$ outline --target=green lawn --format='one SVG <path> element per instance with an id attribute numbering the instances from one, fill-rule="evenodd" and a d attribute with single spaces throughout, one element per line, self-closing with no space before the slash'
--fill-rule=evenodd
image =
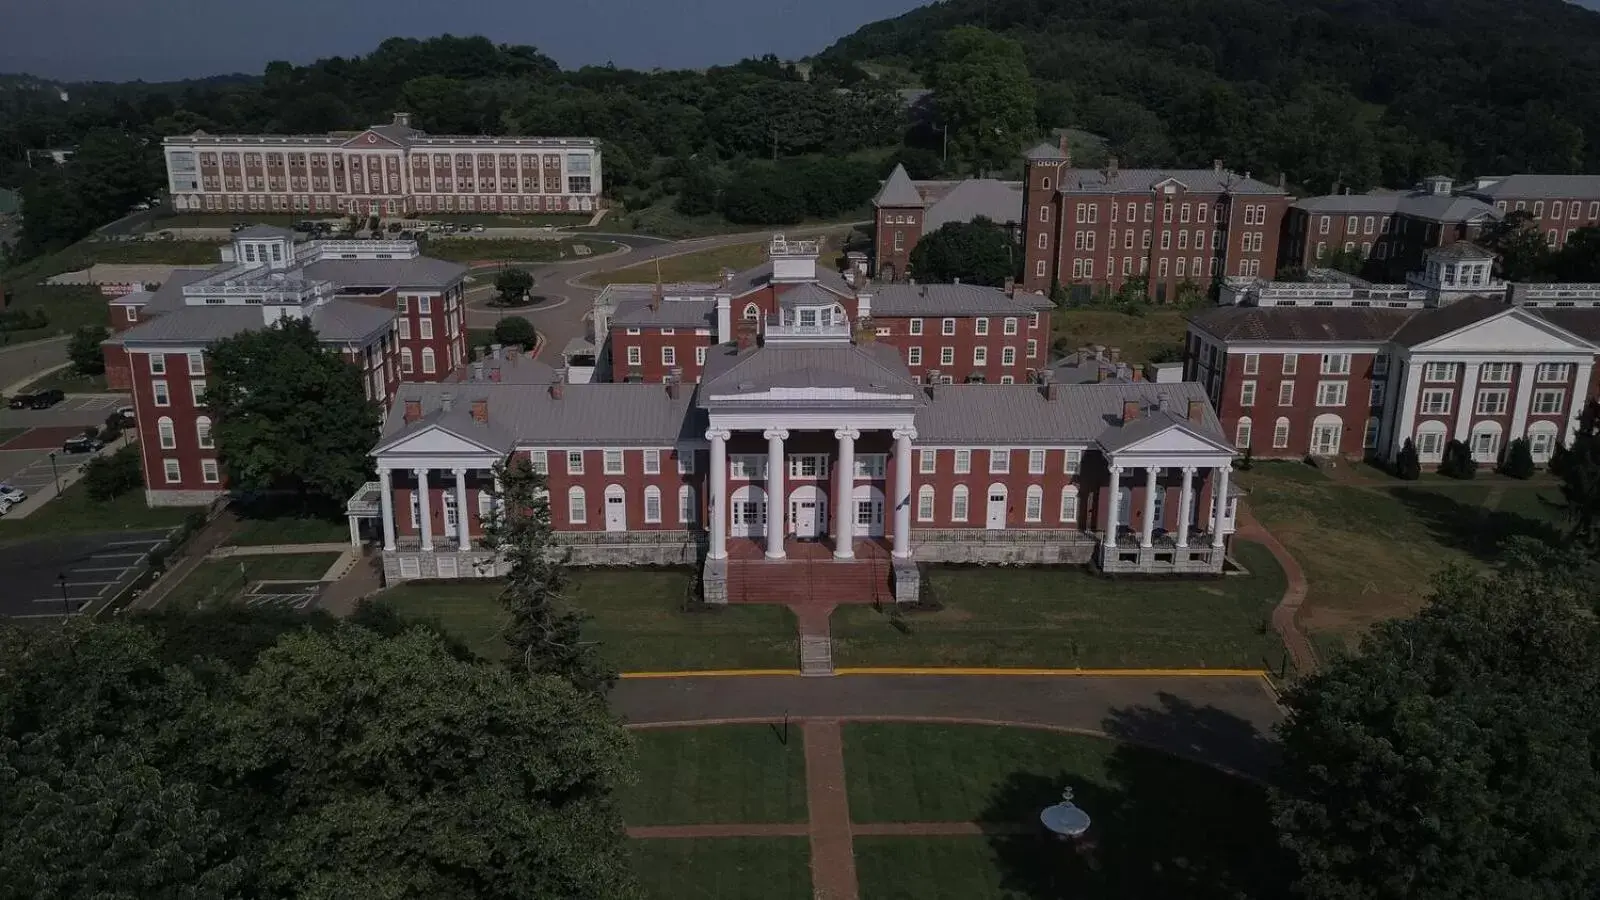
<path id="1" fill-rule="evenodd" d="M 637 746 L 637 782 L 623 791 L 624 818 L 629 826 L 654 825 L 803 822 L 807 816 L 804 748 L 800 726 L 790 727 L 784 744 L 781 726 L 753 725 L 729 725 L 694 728 L 634 730 Z"/>
<path id="2" fill-rule="evenodd" d="M 29 392 L 36 392 L 48 389 L 59 389 L 69 394 L 76 393 L 109 393 L 105 374 L 91 375 L 83 375 L 76 372 L 73 368 L 69 367 L 45 376 L 28 384 L 25 390 Z"/>
<path id="3" fill-rule="evenodd" d="M 1000 727 L 846 723 L 845 732 L 846 771 L 852 818 L 857 822 L 974 821 L 1033 826 L 1041 809 L 1057 801 L 1065 785 L 1074 788 L 1074 802 L 1090 814 L 1096 849 L 1083 857 L 1037 834 L 963 838 L 856 838 L 856 858 L 864 900 L 879 898 L 1221 898 L 1283 896 L 1284 881 L 1264 789 L 1254 784 L 1169 755 L 1093 737 Z"/>
<path id="4" fill-rule="evenodd" d="M 658 274 L 663 282 L 715 281 L 723 268 L 740 271 L 760 265 L 767 259 L 767 243 L 763 241 L 752 241 L 676 256 L 590 276 L 586 281 L 597 286 L 615 283 L 654 283 Z"/>
<path id="5" fill-rule="evenodd" d="M 349 539 L 348 520 L 308 516 L 302 517 L 285 515 L 271 518 L 242 518 L 239 527 L 225 543 L 238 546 L 258 546 L 280 544 L 297 544 L 343 542 L 347 543 Z"/>
<path id="6" fill-rule="evenodd" d="M 1447 564 L 1492 564 L 1507 539 L 1518 534 L 1548 539 L 1555 534 L 1559 513 L 1537 504 L 1538 495 L 1556 496 L 1553 487 L 1509 480 L 1413 482 L 1387 481 L 1362 486 L 1329 479 L 1298 463 L 1257 463 L 1251 471 L 1238 473 L 1238 481 L 1248 494 L 1247 507 L 1297 559 L 1308 581 L 1308 595 L 1300 620 L 1307 632 L 1333 632 L 1338 638 L 1333 645 L 1354 640 L 1370 623 L 1415 612 L 1426 599 L 1432 577 Z M 1492 489 L 1503 491 L 1495 512 L 1482 507 Z"/>
<path id="7" fill-rule="evenodd" d="M 318 581 L 341 555 L 336 553 L 288 554 L 240 557 L 202 562 L 167 595 L 164 604 L 171 608 L 189 609 L 236 600 L 248 584 L 262 580 L 305 581 Z"/>
<path id="8" fill-rule="evenodd" d="M 0 518 L 0 540 L 19 540 L 44 536 L 130 530 L 146 530 L 177 527 L 198 507 L 173 507 L 151 508 L 146 505 L 143 489 L 132 490 L 110 501 L 96 501 L 90 498 L 81 481 L 70 487 L 24 519 Z"/>
<path id="9" fill-rule="evenodd" d="M 806 838 L 738 838 L 698 840 L 678 839 L 638 840 L 629 842 L 635 871 L 647 900 L 812 900 L 809 843 Z"/>
<path id="10" fill-rule="evenodd" d="M 1097 344 L 1121 349 L 1121 360 L 1132 363 L 1146 363 L 1160 351 L 1181 351 L 1186 334 L 1185 311 L 1168 307 L 1151 307 L 1142 315 L 1136 316 L 1109 310 L 1066 308 L 1051 313 L 1053 340 L 1064 340 L 1068 353 L 1080 346 Z"/>
<path id="11" fill-rule="evenodd" d="M 783 606 L 750 605 L 690 612 L 681 611 L 691 575 L 684 569 L 573 569 L 569 601 L 592 617 L 585 627 L 585 637 L 598 642 L 621 671 L 702 670 L 733 668 L 797 668 L 796 628 L 792 613 Z M 436 619 L 445 630 L 482 655 L 493 656 L 504 652 L 499 635 L 505 615 L 497 600 L 502 582 L 492 581 L 482 583 L 398 586 L 380 595 L 402 615 L 420 619 Z"/>
<path id="12" fill-rule="evenodd" d="M 898 613 L 861 605 L 839 606 L 833 614 L 834 659 L 837 666 L 897 666 L 901 665 L 1084 668 L 1199 667 L 1212 668 L 1277 668 L 1285 655 L 1279 638 L 1266 627 L 1271 609 L 1282 597 L 1285 578 L 1268 550 L 1256 544 L 1239 541 L 1233 555 L 1252 573 L 1211 580 L 1111 580 L 1078 568 L 998 567 L 929 568 L 922 590 L 943 605 L 939 611 Z"/>

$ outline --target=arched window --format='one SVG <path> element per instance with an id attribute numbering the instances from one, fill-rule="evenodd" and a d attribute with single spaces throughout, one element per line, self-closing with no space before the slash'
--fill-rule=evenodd
<path id="1" fill-rule="evenodd" d="M 1235 441 L 1236 448 L 1242 449 L 1246 449 L 1251 446 L 1252 434 L 1252 423 L 1250 417 L 1241 417 L 1238 421 L 1236 426 Z"/>
<path id="2" fill-rule="evenodd" d="M 695 488 L 689 485 L 683 485 L 679 487 L 678 498 L 678 519 L 680 523 L 686 526 L 694 525 L 698 520 Z"/>
<path id="3" fill-rule="evenodd" d="M 955 522 L 966 522 L 968 518 L 969 497 L 968 488 L 964 485 L 957 485 L 952 492 L 951 520 Z"/>
<path id="4" fill-rule="evenodd" d="M 568 492 L 568 519 L 570 524 L 577 525 L 586 524 L 587 518 L 585 493 L 583 488 L 579 486 L 571 486 Z"/>
<path id="5" fill-rule="evenodd" d="M 1042 522 L 1043 488 L 1038 485 L 1030 485 L 1027 489 L 1025 499 L 1025 522 Z"/>
<path id="6" fill-rule="evenodd" d="M 175 432 L 172 418 L 166 417 L 161 417 L 157 422 L 160 445 L 161 449 L 174 449 L 176 445 L 175 438 Z"/>
<path id="7" fill-rule="evenodd" d="M 1078 492 L 1076 486 L 1068 486 L 1062 489 L 1059 518 L 1062 525 L 1076 527 L 1078 520 Z"/>
<path id="8" fill-rule="evenodd" d="M 1288 417 L 1280 417 L 1275 421 L 1272 444 L 1273 449 L 1285 449 L 1289 446 L 1290 434 L 1290 423 Z"/>
<path id="9" fill-rule="evenodd" d="M 1474 460 L 1482 464 L 1493 464 L 1498 462 L 1501 445 L 1502 429 L 1498 422 L 1487 421 L 1477 423 L 1471 431 L 1469 444 Z"/>
<path id="10" fill-rule="evenodd" d="M 1447 432 L 1445 424 L 1438 421 L 1423 422 L 1418 428 L 1415 437 L 1415 446 L 1421 462 L 1439 462 L 1442 458 Z"/>
<path id="11" fill-rule="evenodd" d="M 1554 423 L 1547 421 L 1539 421 L 1529 425 L 1527 432 L 1531 454 L 1535 463 L 1540 464 L 1547 463 L 1553 453 L 1557 438 L 1558 430 Z"/>
<path id="12" fill-rule="evenodd" d="M 414 370 L 414 362 L 412 350 L 408 348 L 403 348 L 400 353 L 401 372 L 404 374 L 411 374 Z"/>
<path id="13" fill-rule="evenodd" d="M 934 517 L 935 505 L 935 493 L 933 487 L 929 485 L 923 485 L 919 490 L 918 494 L 917 517 L 919 521 L 932 521 Z"/>
<path id="14" fill-rule="evenodd" d="M 210 418 L 205 416 L 201 416 L 196 419 L 196 429 L 198 446 L 203 449 L 210 449 L 214 448 L 214 443 L 212 437 L 212 423 Z"/>
<path id="15" fill-rule="evenodd" d="M 652 485 L 646 487 L 644 494 L 644 519 L 646 523 L 658 524 L 662 521 L 661 494 L 659 487 Z"/>
<path id="16" fill-rule="evenodd" d="M 423 348 L 421 355 L 422 374 L 432 374 L 436 372 L 436 358 L 435 351 L 431 348 Z"/>
<path id="17" fill-rule="evenodd" d="M 756 321 L 759 319 L 760 311 L 758 306 L 754 303 L 750 303 L 744 308 L 742 316 L 745 321 Z"/>

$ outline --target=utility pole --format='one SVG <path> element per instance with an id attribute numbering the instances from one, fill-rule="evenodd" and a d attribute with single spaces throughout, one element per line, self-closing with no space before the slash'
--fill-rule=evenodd
<path id="1" fill-rule="evenodd" d="M 777 162 L 778 152 L 778 133 L 776 127 L 772 131 L 772 157 L 774 162 Z"/>
<path id="2" fill-rule="evenodd" d="M 943 124 L 941 128 L 943 136 L 942 168 L 947 168 L 948 162 L 948 124 Z"/>

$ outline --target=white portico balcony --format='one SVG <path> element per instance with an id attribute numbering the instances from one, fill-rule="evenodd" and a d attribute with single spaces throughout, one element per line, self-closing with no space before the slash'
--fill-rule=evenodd
<path id="1" fill-rule="evenodd" d="M 843 317 L 825 309 L 802 308 L 798 309 L 782 309 L 779 314 L 766 317 L 764 332 L 767 341 L 775 343 L 788 342 L 834 341 L 849 339 L 851 326 Z"/>

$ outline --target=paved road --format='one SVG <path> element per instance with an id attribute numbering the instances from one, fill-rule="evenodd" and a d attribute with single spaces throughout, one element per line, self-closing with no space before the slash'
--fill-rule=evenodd
<path id="1" fill-rule="evenodd" d="M 14 347 L 0 347 L 0 389 L 51 367 L 68 361 L 67 351 L 68 337 L 61 337 Z"/>
<path id="2" fill-rule="evenodd" d="M 821 678 L 794 676 L 686 677 L 621 680 L 610 694 L 611 707 L 632 724 L 739 719 L 911 717 L 990 720 L 1094 731 L 1257 776 L 1267 773 L 1274 753 L 1268 735 L 1282 715 L 1265 681 L 1252 677 L 1200 676 L 840 676 Z"/>
<path id="3" fill-rule="evenodd" d="M 0 429 L 27 428 L 47 428 L 90 425 L 103 426 L 108 416 L 118 408 L 128 404 L 127 397 L 107 396 L 72 397 L 46 410 L 34 410 L 28 409 L 14 410 L 7 407 L 0 407 Z"/>
<path id="4" fill-rule="evenodd" d="M 141 572 L 145 555 L 167 537 L 167 530 L 130 530 L 0 545 L 0 617 L 33 618 L 58 617 L 68 609 L 75 613 L 84 605 L 114 596 Z M 66 597 L 61 592 L 64 581 Z"/>

